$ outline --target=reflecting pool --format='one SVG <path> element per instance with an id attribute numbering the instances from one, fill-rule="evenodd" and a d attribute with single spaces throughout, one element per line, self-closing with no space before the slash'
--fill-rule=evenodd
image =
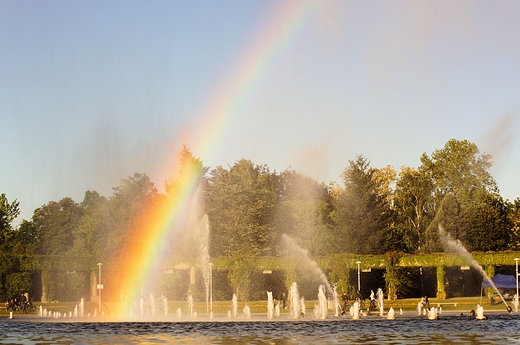
<path id="1" fill-rule="evenodd" d="M 339 344 L 475 344 L 520 343 L 520 318 L 516 315 L 492 315 L 486 320 L 478 320 L 468 316 L 444 315 L 437 320 L 418 317 L 402 317 L 390 320 L 374 316 L 357 320 L 343 319 L 281 321 L 230 321 L 168 322 L 93 322 L 55 321 L 42 322 L 36 319 L 1 319 L 0 324 L 0 344 L 174 344 L 314 344 L 318 343 Z"/>

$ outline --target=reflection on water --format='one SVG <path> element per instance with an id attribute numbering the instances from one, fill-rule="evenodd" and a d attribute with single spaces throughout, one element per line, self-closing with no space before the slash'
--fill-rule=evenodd
<path id="1" fill-rule="evenodd" d="M 25 344 L 29 345 L 58 344 L 216 344 L 311 344 L 319 343 L 350 344 L 484 344 L 511 343 L 520 343 L 520 318 L 515 315 L 493 315 L 488 320 L 480 321 L 468 317 L 446 316 L 437 320 L 433 320 L 406 318 L 394 320 L 388 320 L 377 318 L 369 318 L 358 320 L 297 321 L 223 322 L 96 322 L 48 322 L 12 320 L 0 321 L 0 344 Z"/>

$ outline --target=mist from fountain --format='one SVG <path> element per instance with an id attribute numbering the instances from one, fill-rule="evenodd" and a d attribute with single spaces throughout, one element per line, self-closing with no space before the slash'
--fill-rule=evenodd
<path id="1" fill-rule="evenodd" d="M 158 299 L 160 300 L 162 304 L 162 308 L 164 313 L 164 317 L 167 318 L 168 316 L 168 302 L 167 298 L 163 295 Z"/>
<path id="2" fill-rule="evenodd" d="M 445 231 L 443 227 L 439 223 L 438 231 L 443 245 L 445 250 L 453 252 L 458 254 L 462 257 L 484 277 L 490 284 L 501 299 L 509 312 L 513 312 L 511 308 L 507 303 L 504 297 L 499 291 L 494 283 L 484 270 L 466 249 L 459 240 L 453 240 L 450 235 L 450 234 Z"/>
<path id="3" fill-rule="evenodd" d="M 326 288 L 328 293 L 331 295 L 333 294 L 332 288 L 326 276 L 323 271 L 319 268 L 318 264 L 313 260 L 311 260 L 308 251 L 300 247 L 296 242 L 296 241 L 289 236 L 283 233 L 282 239 L 285 244 L 286 249 L 295 254 L 298 260 L 300 267 L 306 267 L 310 269 L 314 274 L 317 278 L 319 278 Z"/>
<path id="4" fill-rule="evenodd" d="M 209 219 L 207 214 L 204 214 L 201 219 L 197 226 L 196 236 L 200 241 L 200 258 L 205 290 L 206 306 L 207 312 L 209 315 L 210 293 L 210 283 L 209 250 Z"/>

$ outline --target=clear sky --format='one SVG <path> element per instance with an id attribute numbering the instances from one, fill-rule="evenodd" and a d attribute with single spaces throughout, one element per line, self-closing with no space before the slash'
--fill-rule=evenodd
<path id="1" fill-rule="evenodd" d="M 0 2 L 0 192 L 21 202 L 22 218 L 29 219 L 37 206 L 69 196 L 79 203 L 88 189 L 109 197 L 121 179 L 138 172 L 147 174 L 161 191 L 174 170 L 183 143 L 210 168 L 221 165 L 227 168 L 243 157 L 280 172 L 290 167 L 322 182 L 341 181 L 341 173 L 359 153 L 370 159 L 371 167 L 419 167 L 421 154 L 441 149 L 449 139 L 469 140 L 494 157 L 492 172 L 505 199 L 513 200 L 520 196 L 520 118 L 520 1 L 331 1 L 317 2 L 269 0 L 165 1 L 4 1 Z"/>

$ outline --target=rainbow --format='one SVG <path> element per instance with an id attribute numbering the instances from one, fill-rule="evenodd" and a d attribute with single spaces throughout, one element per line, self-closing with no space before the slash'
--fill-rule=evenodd
<path id="1" fill-rule="evenodd" d="M 229 79 L 217 87 L 211 94 L 206 105 L 199 111 L 201 122 L 197 126 L 196 143 L 192 149 L 202 157 L 211 155 L 212 145 L 230 118 L 236 115 L 242 104 L 254 90 L 262 76 L 266 66 L 281 52 L 301 29 L 309 15 L 319 2 L 315 1 L 289 1 L 276 3 L 269 20 L 262 26 L 238 60 L 236 69 Z M 145 212 L 146 216 L 139 220 L 121 249 L 121 253 L 117 266 L 112 268 L 110 273 L 117 285 L 117 291 L 113 290 L 112 300 L 118 300 L 120 291 L 124 291 L 126 298 L 130 301 L 137 301 L 146 283 L 153 279 L 150 275 L 154 272 L 157 265 L 164 256 L 166 248 L 165 243 L 173 231 L 177 231 L 179 225 L 197 186 L 196 173 L 186 171 L 184 176 L 176 176 L 176 180 L 182 180 L 183 184 L 175 195 L 160 205 L 153 205 Z"/>

